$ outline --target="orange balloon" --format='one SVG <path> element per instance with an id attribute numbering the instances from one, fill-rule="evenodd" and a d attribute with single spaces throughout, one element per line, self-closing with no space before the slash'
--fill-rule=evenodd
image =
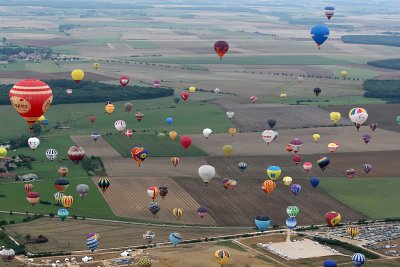
<path id="1" fill-rule="evenodd" d="M 63 206 L 68 209 L 69 208 L 72 206 L 73 202 L 73 197 L 71 196 L 63 196 L 61 201 Z"/>
<path id="2" fill-rule="evenodd" d="M 276 183 L 273 181 L 271 180 L 267 180 L 262 184 L 262 188 L 264 192 L 269 193 L 273 192 L 276 187 Z"/>

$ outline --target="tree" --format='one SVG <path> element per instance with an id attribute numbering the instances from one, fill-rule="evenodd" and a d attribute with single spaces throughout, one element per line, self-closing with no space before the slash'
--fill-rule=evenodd
<path id="1" fill-rule="evenodd" d="M 33 126 L 33 131 L 35 135 L 35 136 L 39 136 L 41 134 L 42 128 L 39 124 L 35 123 Z"/>

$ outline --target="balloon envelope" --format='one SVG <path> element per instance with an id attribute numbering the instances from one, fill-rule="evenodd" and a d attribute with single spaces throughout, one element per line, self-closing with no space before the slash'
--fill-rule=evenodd
<path id="1" fill-rule="evenodd" d="M 328 39 L 329 35 L 329 28 L 324 25 L 316 25 L 312 27 L 311 32 L 311 36 L 312 38 L 318 46 L 319 47 Z"/>
<path id="2" fill-rule="evenodd" d="M 255 224 L 258 230 L 260 230 L 262 232 L 264 231 L 270 226 L 271 222 L 271 221 L 269 217 L 264 215 L 260 215 L 255 218 Z"/>

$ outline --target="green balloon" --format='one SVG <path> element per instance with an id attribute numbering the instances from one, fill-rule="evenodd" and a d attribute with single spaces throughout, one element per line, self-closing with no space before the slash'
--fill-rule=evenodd
<path id="1" fill-rule="evenodd" d="M 397 123 L 400 124 L 400 117 L 399 115 L 396 119 Z"/>
<path id="2" fill-rule="evenodd" d="M 300 210 L 299 209 L 297 206 L 288 206 L 286 211 L 287 211 L 288 216 L 292 218 L 297 216 L 298 215 Z"/>

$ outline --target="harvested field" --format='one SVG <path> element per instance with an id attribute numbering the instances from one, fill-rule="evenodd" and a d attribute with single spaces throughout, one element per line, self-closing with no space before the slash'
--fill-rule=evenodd
<path id="1" fill-rule="evenodd" d="M 83 40 L 76 39 L 56 38 L 52 39 L 43 40 L 33 39 L 11 39 L 10 42 L 17 45 L 35 46 L 38 47 L 51 47 L 55 46 L 72 44 L 81 42 Z"/>
<path id="2" fill-rule="evenodd" d="M 43 73 L 31 71 L 0 71 L 0 79 L 3 78 L 10 79 L 8 80 L 15 79 L 26 79 L 26 77 L 34 77 L 38 79 L 44 80 L 49 79 L 70 79 L 70 72 L 63 72 L 47 73 Z M 109 77 L 89 72 L 85 72 L 85 78 L 86 80 L 86 76 L 88 80 L 95 81 L 106 81 L 112 79 Z"/>
<path id="3" fill-rule="evenodd" d="M 14 237 L 17 241 L 22 242 L 25 235 L 29 233 L 32 237 L 42 234 L 48 238 L 50 242 L 43 244 L 28 244 L 28 250 L 32 252 L 45 251 L 58 251 L 63 250 L 67 251 L 86 250 L 85 235 L 91 232 L 95 232 L 99 234 L 101 238 L 99 249 L 125 247 L 144 244 L 142 234 L 149 230 L 155 232 L 156 236 L 155 242 L 169 242 L 168 236 L 172 232 L 179 232 L 182 236 L 182 240 L 196 238 L 249 232 L 249 229 L 231 228 L 219 228 L 211 227 L 210 229 L 196 228 L 185 228 L 181 226 L 176 227 L 154 226 L 140 225 L 108 222 L 102 221 L 85 221 L 68 219 L 63 222 L 57 218 L 42 218 L 37 220 L 22 224 L 9 225 L 5 227 L 7 233 Z M 68 234 L 62 234 L 59 229 L 68 229 Z"/>
<path id="4" fill-rule="evenodd" d="M 329 154 L 327 146 L 329 142 L 338 142 L 340 145 L 336 152 L 356 152 L 379 151 L 387 151 L 400 150 L 400 146 L 398 142 L 400 134 L 393 132 L 381 129 L 372 132 L 368 126 L 363 126 L 358 133 L 354 127 L 331 127 L 283 130 L 278 130 L 279 137 L 269 145 L 264 142 L 260 132 L 256 133 L 240 133 L 232 137 L 228 134 L 213 134 L 206 140 L 203 135 L 192 135 L 192 144 L 196 145 L 212 156 L 224 156 L 222 148 L 224 145 L 229 144 L 233 146 L 233 151 L 232 155 L 251 155 L 285 155 L 288 153 L 284 146 L 289 143 L 292 139 L 296 137 L 303 141 L 303 145 L 300 150 L 299 154 Z M 373 138 L 366 146 L 361 136 L 366 133 L 370 134 Z M 315 143 L 311 136 L 315 133 L 318 133 L 322 136 L 318 143 Z"/>
<path id="5" fill-rule="evenodd" d="M 376 104 L 372 105 L 367 105 L 361 106 L 366 109 L 368 113 L 368 119 L 367 124 L 374 122 L 378 123 L 380 128 L 392 131 L 400 132 L 400 125 L 398 125 L 396 121 L 396 117 L 400 115 L 400 104 Z M 347 116 L 349 110 L 356 106 L 326 106 L 325 109 L 329 111 L 337 111 L 342 113 L 342 116 Z"/>

